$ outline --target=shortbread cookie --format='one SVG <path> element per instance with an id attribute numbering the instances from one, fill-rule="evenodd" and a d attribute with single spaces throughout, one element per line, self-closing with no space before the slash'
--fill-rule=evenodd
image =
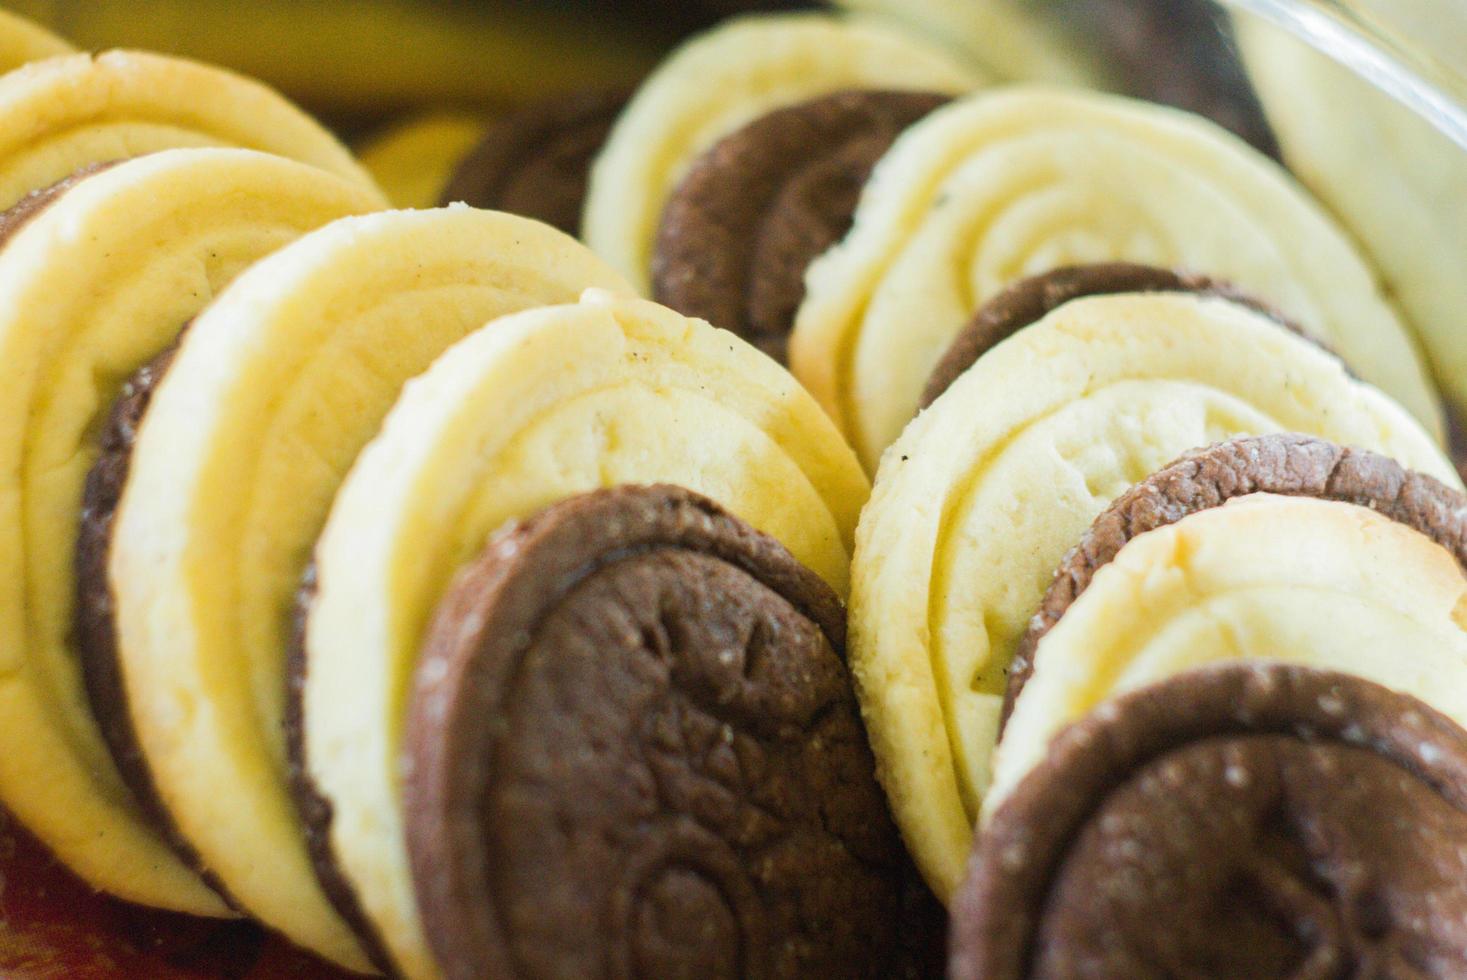
<path id="1" fill-rule="evenodd" d="M 358 145 L 357 151 L 361 162 L 393 205 L 402 208 L 430 208 L 438 203 L 452 175 L 466 155 L 477 145 L 490 124 L 483 113 L 442 109 L 421 113 L 397 122 Z"/>
<path id="2" fill-rule="evenodd" d="M 1442 431 L 1441 408 L 1410 338 L 1383 296 L 1373 274 L 1338 227 L 1277 165 L 1209 122 L 1180 112 L 1109 95 L 1016 88 L 970 97 L 938 111 L 908 130 L 878 166 L 861 200 L 852 233 L 811 267 L 790 348 L 792 369 L 840 424 L 870 469 L 915 413 L 924 384 L 953 338 L 985 300 L 1020 278 L 1065 265 L 1121 260 L 1203 272 L 1230 282 L 1285 314 L 1404 404 L 1438 436 Z"/>
<path id="3" fill-rule="evenodd" d="M 1351 379 L 1337 359 L 1252 309 L 1219 298 L 1162 293 L 1092 297 L 1066 304 L 988 352 L 906 431 L 886 456 L 861 524 L 853 576 L 851 655 L 882 776 L 908 843 L 938 895 L 949 895 L 957 882 L 985 791 L 1011 657 L 1057 566 L 1101 510 L 1133 484 L 1188 450 L 1240 435 L 1296 431 L 1373 449 L 1458 487 L 1452 467 L 1415 419 L 1376 389 Z"/>
<path id="4" fill-rule="evenodd" d="M 553 97 L 525 107 L 493 123 L 456 166 L 439 197 L 442 203 L 461 201 L 477 207 L 498 209 L 542 220 L 570 234 L 579 235 L 591 163 L 604 144 L 614 122 L 627 102 L 625 92 L 594 90 Z"/>
<path id="5" fill-rule="evenodd" d="M 445 975 L 453 980 L 601 975 L 612 963 L 637 976 L 892 977 L 900 959 L 902 845 L 885 807 L 844 660 L 844 610 L 832 589 L 778 544 L 704 498 L 677 487 L 623 487 L 572 497 L 501 531 L 453 583 L 426 633 L 406 730 L 403 802 L 409 851 L 425 931 Z"/>
<path id="6" fill-rule="evenodd" d="M 358 185 L 365 192 L 379 194 L 369 175 L 331 134 L 272 89 L 234 73 L 192 61 L 143 52 L 115 50 L 97 54 L 74 54 L 31 63 L 0 77 L 0 116 L 6 123 L 0 133 L 0 207 L 8 207 L 32 190 L 49 185 L 90 164 L 132 157 L 171 147 L 235 146 L 274 153 L 320 167 Z"/>
<path id="7" fill-rule="evenodd" d="M 68 42 L 33 21 L 8 11 L 0 10 L 0 73 L 8 72 L 26 63 L 70 53 L 76 50 Z"/>
<path id="8" fill-rule="evenodd" d="M 596 290 L 580 303 L 503 318 L 457 345 L 408 386 L 377 439 L 363 452 L 337 497 L 316 551 L 318 590 L 305 625 L 303 702 L 305 771 L 328 806 L 330 852 L 400 971 L 413 978 L 436 975 L 418 918 L 403 834 L 399 763 L 411 679 L 426 626 L 456 571 L 474 558 L 494 531 L 569 495 L 627 483 L 675 483 L 705 495 L 787 547 L 794 557 L 844 595 L 854 526 L 867 490 L 862 470 L 825 415 L 788 373 L 738 338 L 650 303 L 624 300 Z"/>
<path id="9" fill-rule="evenodd" d="M 1467 724 L 1467 575 L 1467 498 L 1433 481 L 1411 480 L 1401 468 L 1376 456 L 1381 473 L 1361 472 L 1355 456 L 1342 459 L 1328 497 L 1284 496 L 1259 491 L 1201 510 L 1129 540 L 1066 607 L 1053 589 L 1039 616 L 1055 622 L 1035 641 L 1032 671 L 1020 687 L 994 759 L 992 785 L 983 805 L 988 814 L 1042 757 L 1053 734 L 1112 697 L 1199 666 L 1225 660 L 1276 659 L 1355 674 L 1413 695 Z M 1402 504 L 1393 494 L 1400 487 L 1419 498 Z M 1223 480 L 1251 475 L 1225 470 Z"/>
<path id="10" fill-rule="evenodd" d="M 649 291 L 652 248 L 665 201 L 695 160 L 721 138 L 769 111 L 851 87 L 960 93 L 978 87 L 984 76 L 942 45 L 903 31 L 888 19 L 813 13 L 753 16 L 732 20 L 685 43 L 641 86 L 613 128 L 607 144 L 593 165 L 583 224 L 584 240 L 644 292 Z"/>
<path id="11" fill-rule="evenodd" d="M 376 194 L 326 172 L 274 156 L 243 150 L 191 149 L 168 151 L 80 175 L 27 199 L 6 214 L 0 262 L 0 590 L 0 726 L 13 735 L 0 757 L 0 800 L 65 863 L 94 887 L 136 902 L 199 914 L 227 915 L 222 903 L 174 856 L 118 776 L 88 705 L 77 651 L 72 642 L 75 586 L 73 560 L 87 472 L 98 453 L 97 435 L 128 374 L 173 342 L 180 328 L 244 267 L 308 231 L 341 216 L 375 208 Z"/>
<path id="12" fill-rule="evenodd" d="M 113 528 L 109 564 L 118 650 L 131 719 L 153 778 L 181 833 L 244 909 L 307 948 L 362 970 L 367 963 L 317 884 L 287 780 L 283 725 L 292 598 L 333 495 L 360 448 L 370 440 L 406 378 L 425 368 L 443 349 L 499 314 L 575 298 L 588 284 L 624 289 L 615 273 L 567 236 L 525 218 L 460 208 L 384 213 L 336 222 L 255 264 L 196 319 L 147 411 L 132 451 L 130 473 Z"/>
<path id="13" fill-rule="evenodd" d="M 1017 980 L 1029 977 L 1132 977 L 1157 975 L 1227 977 L 1371 976 L 1453 978 L 1467 970 L 1467 732 L 1418 700 L 1353 676 L 1271 664 L 1208 668 L 1135 692 L 1063 732 L 1046 758 L 996 815 L 973 853 L 970 872 L 953 907 L 952 979 Z M 1391 647 L 1402 662 L 1431 651 L 1396 640 Z"/>
<path id="14" fill-rule="evenodd" d="M 784 364 L 788 337 L 804 292 L 804 274 L 810 263 L 849 231 L 857 201 L 875 163 L 903 130 L 948 100 L 947 96 L 918 92 L 849 90 L 773 111 L 726 137 L 699 158 L 669 197 L 660 222 L 652 264 L 652 295 L 658 302 L 741 335 Z"/>

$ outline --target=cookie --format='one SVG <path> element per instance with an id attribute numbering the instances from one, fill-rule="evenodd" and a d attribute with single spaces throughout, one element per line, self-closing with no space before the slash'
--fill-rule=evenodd
<path id="1" fill-rule="evenodd" d="M 723 137 L 768 112 L 832 92 L 856 88 L 934 91 L 952 94 L 975 89 L 985 77 L 941 45 L 906 32 L 888 20 L 820 13 L 754 15 L 731 20 L 684 43 L 643 83 L 617 121 L 593 165 L 584 214 L 583 236 L 588 245 L 622 272 L 643 293 L 649 292 L 652 254 L 660 218 L 669 196 L 696 159 Z"/>
<path id="2" fill-rule="evenodd" d="M 1412 416 L 1376 389 L 1350 378 L 1340 361 L 1257 311 L 1217 297 L 1160 293 L 1089 297 L 1069 302 L 988 352 L 910 426 L 886 456 L 861 522 L 853 571 L 850 654 L 878 761 L 900 826 L 929 882 L 941 897 L 952 894 L 986 790 L 1010 661 L 1056 567 L 1097 516 L 1130 486 L 1192 448 L 1247 434 L 1302 432 L 1386 454 L 1457 487 L 1452 466 Z"/>
<path id="3" fill-rule="evenodd" d="M 71 53 L 75 50 L 68 42 L 33 21 L 9 11 L 0 11 L 0 75 L 30 62 Z"/>
<path id="4" fill-rule="evenodd" d="M 1015 282 L 986 303 L 952 343 L 927 380 L 919 405 L 922 410 L 930 406 L 956 379 L 992 347 L 1066 303 L 1087 296 L 1129 293 L 1180 292 L 1223 298 L 1250 307 L 1273 318 L 1298 334 L 1304 332 L 1276 311 L 1225 282 L 1207 276 L 1130 263 L 1114 262 L 1059 268 Z"/>
<path id="5" fill-rule="evenodd" d="M 115 638 L 131 720 L 149 770 L 180 832 L 244 909 L 297 943 L 335 961 L 367 969 L 356 940 L 320 890 L 288 784 L 283 721 L 292 598 L 334 495 L 359 449 L 370 440 L 402 385 L 452 343 L 502 313 L 573 299 L 589 285 L 626 289 L 612 271 L 569 237 L 530 220 L 459 206 L 440 210 L 377 213 L 335 222 L 255 263 L 197 317 L 138 429 L 125 490 L 113 522 L 107 569 L 112 592 Z M 179 717 L 188 717 L 187 738 L 179 737 Z"/>
<path id="6" fill-rule="evenodd" d="M 1309 975 L 1460 977 L 1467 966 L 1467 732 L 1413 698 L 1349 675 L 1274 664 L 1200 670 L 1128 696 L 1065 731 L 1041 765 L 995 817 L 974 851 L 968 876 L 954 904 L 951 977 L 957 980 L 1061 976 L 1148 976 L 1157 974 L 1264 978 Z"/>
<path id="7" fill-rule="evenodd" d="M 1445 400 L 1458 412 L 1467 411 L 1467 347 L 1460 327 L 1467 312 L 1467 281 L 1459 273 L 1467 259 L 1467 244 L 1457 232 L 1467 220 L 1467 165 L 1456 142 L 1433 124 L 1352 71 L 1270 22 L 1241 12 L 1231 17 L 1242 59 L 1277 132 L 1286 162 L 1299 179 L 1333 211 L 1361 244 L 1420 341 Z M 1400 11 L 1401 25 L 1413 19 L 1421 30 L 1413 40 L 1448 60 L 1459 50 L 1463 35 L 1423 11 L 1416 16 Z"/>
<path id="8" fill-rule="evenodd" d="M 1210 122 L 1170 109 L 1106 94 L 1012 87 L 959 100 L 912 126 L 881 162 L 862 196 L 851 234 L 811 266 L 790 347 L 791 369 L 834 417 L 870 470 L 915 413 L 926 381 L 948 346 L 983 303 L 1020 278 L 1068 265 L 1120 261 L 1205 271 L 1283 312 L 1412 411 L 1436 435 L 1442 432 L 1440 405 L 1411 339 L 1351 241 L 1280 167 Z"/>
<path id="9" fill-rule="evenodd" d="M 342 145 L 317 123 L 270 88 L 228 71 L 179 58 L 121 50 L 95 54 L 76 54 L 34 62 L 0 77 L 0 114 L 7 122 L 0 144 L 0 207 L 9 207 L 29 191 L 52 184 L 88 164 L 130 157 L 168 148 L 203 146 L 236 146 L 285 156 L 332 172 L 382 201 L 373 181 Z"/>
<path id="10" fill-rule="evenodd" d="M 423 645 L 405 736 L 405 830 L 424 928 L 446 977 L 650 976 L 887 977 L 898 960 L 901 845 L 881 794 L 844 663 L 844 610 L 832 589 L 777 543 L 699 495 L 671 486 L 620 487 L 573 497 L 501 531 L 455 580 L 434 616 Z"/>
<path id="11" fill-rule="evenodd" d="M 785 362 L 788 336 L 804 291 L 804 274 L 811 261 L 847 234 L 859 195 L 875 163 L 904 129 L 948 100 L 946 96 L 917 92 L 849 90 L 773 111 L 729 135 L 696 160 L 671 195 L 663 211 L 652 261 L 652 295 L 658 302 L 741 335 L 781 363 Z"/>
<path id="12" fill-rule="evenodd" d="M 1008 674 L 1005 716 L 1030 675 L 1036 647 L 1105 566 L 1136 536 L 1177 523 L 1190 515 L 1254 493 L 1309 497 L 1366 507 L 1436 540 L 1467 569 L 1467 497 L 1436 479 L 1406 469 L 1390 458 L 1300 434 L 1283 433 L 1238 439 L 1190 452 L 1122 494 L 1100 515 L 1059 566 L 1041 604 L 1020 641 Z"/>
<path id="13" fill-rule="evenodd" d="M 89 706 L 82 672 L 87 662 L 73 636 L 77 584 L 73 563 L 88 469 L 100 453 L 99 434 L 127 376 L 173 342 L 180 328 L 248 263 L 334 218 L 375 208 L 376 194 L 317 168 L 262 153 L 229 149 L 168 150 L 87 172 L 23 199 L 0 225 L 0 474 L 0 727 L 19 734 L 0 761 L 0 801 L 69 867 L 93 887 L 138 903 L 201 915 L 228 916 L 229 910 L 172 851 L 120 777 Z"/>
<path id="14" fill-rule="evenodd" d="M 489 123 L 481 113 L 441 109 L 417 113 L 375 133 L 357 147 L 360 162 L 372 176 L 393 206 L 404 208 L 431 208 L 437 203 L 452 174 L 466 155 L 481 139 Z"/>
<path id="15" fill-rule="evenodd" d="M 1275 659 L 1351 673 L 1411 694 L 1467 724 L 1467 636 L 1460 610 L 1467 607 L 1467 496 L 1373 454 L 1346 452 L 1311 441 L 1260 446 L 1244 441 L 1201 455 L 1123 497 L 1082 540 L 1081 550 L 1097 549 L 1101 568 L 1084 569 L 1085 559 L 1068 558 L 1019 648 L 1029 651 L 1031 671 L 1008 684 L 1013 707 L 999 742 L 983 812 L 990 812 L 1040 759 L 1055 732 L 1113 696 L 1202 665 L 1224 660 Z M 1121 545 L 1117 533 L 1133 514 L 1139 518 L 1136 536 Z M 1145 531 L 1145 522 L 1158 509 L 1165 515 L 1161 526 Z M 1109 562 L 1103 552 L 1119 543 Z M 1082 592 L 1071 592 L 1088 573 Z"/>
<path id="16" fill-rule="evenodd" d="M 401 973 L 431 976 L 433 968 L 417 912 L 405 845 L 398 769 L 408 686 L 425 628 L 456 571 L 474 558 L 494 531 L 571 495 L 618 484 L 675 483 L 707 496 L 779 542 L 838 593 L 845 593 L 854 525 L 868 489 L 859 466 L 822 412 L 787 372 L 738 338 L 655 305 L 591 290 L 581 303 L 504 317 L 455 346 L 407 387 L 374 442 L 360 455 L 337 496 L 315 551 L 318 590 L 306 620 L 301 701 L 303 770 L 328 808 L 330 853 Z"/>
<path id="17" fill-rule="evenodd" d="M 500 210 L 535 218 L 573 235 L 579 235 L 591 162 L 604 144 L 614 122 L 626 104 L 626 95 L 619 91 L 593 90 L 555 96 L 524 107 L 492 124 L 452 172 L 440 196 L 440 203 L 459 201 L 478 207 Z"/>

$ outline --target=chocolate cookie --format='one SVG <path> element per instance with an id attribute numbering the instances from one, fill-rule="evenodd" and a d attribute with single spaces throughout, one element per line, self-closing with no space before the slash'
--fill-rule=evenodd
<path id="1" fill-rule="evenodd" d="M 1130 539 L 1239 497 L 1260 493 L 1312 497 L 1364 506 L 1424 534 L 1448 549 L 1467 570 L 1467 498 L 1433 477 L 1410 471 L 1389 457 L 1301 434 L 1273 434 L 1237 439 L 1184 455 L 1117 498 L 1096 520 L 1058 568 L 1041 605 L 1020 642 L 1009 672 L 1003 714 L 1005 720 L 1032 672 L 1037 645 L 1087 587 L 1099 569 L 1111 561 Z"/>
<path id="2" fill-rule="evenodd" d="M 1467 973 L 1467 732 L 1418 701 L 1352 676 L 1270 664 L 1203 669 L 1129 695 L 1063 732 L 1044 761 L 997 813 L 974 849 L 968 875 L 954 902 L 950 976 L 956 980 L 1043 977 L 1458 977 Z"/>
<path id="3" fill-rule="evenodd" d="M 726 137 L 699 158 L 665 205 L 652 261 L 653 298 L 687 315 L 697 316 L 743 336 L 783 364 L 797 309 L 805 294 L 804 273 L 810 263 L 849 231 L 859 196 L 875 165 L 904 129 L 949 100 L 943 94 L 852 89 L 771 112 Z"/>
<path id="4" fill-rule="evenodd" d="M 1181 292 L 1222 297 L 1265 314 L 1302 336 L 1306 333 L 1278 311 L 1226 282 L 1202 275 L 1124 262 L 1117 262 L 1059 268 L 1021 280 L 1009 287 L 985 304 L 953 342 L 930 376 L 919 405 L 925 410 L 963 373 L 993 346 L 1068 302 L 1087 296 L 1129 293 Z"/>
<path id="5" fill-rule="evenodd" d="M 493 122 L 476 147 L 458 164 L 439 199 L 442 204 L 462 201 L 476 207 L 506 211 L 544 221 L 572 235 L 578 235 L 590 166 L 627 99 L 625 92 L 590 91 L 552 97 Z"/>
<path id="6" fill-rule="evenodd" d="M 134 442 L 154 392 L 166 373 L 178 348 L 175 343 L 137 371 L 123 385 L 120 397 L 113 405 L 99 439 L 99 455 L 86 476 L 75 554 L 76 594 L 73 637 L 91 710 L 118 771 L 153 826 L 163 835 L 176 852 L 228 902 L 229 898 L 221 882 L 208 874 L 196 852 L 179 831 L 160 796 L 132 724 L 118 653 L 113 601 L 107 574 L 113 521 L 126 483 Z"/>
<path id="7" fill-rule="evenodd" d="M 845 616 L 833 591 L 778 544 L 707 500 L 679 487 L 619 487 L 570 499 L 496 535 L 481 558 L 462 573 L 435 615 L 422 655 L 406 736 L 405 802 L 409 850 L 425 930 L 447 977 L 637 976 L 720 977 L 887 976 L 898 960 L 901 847 L 883 801 L 843 658 Z"/>

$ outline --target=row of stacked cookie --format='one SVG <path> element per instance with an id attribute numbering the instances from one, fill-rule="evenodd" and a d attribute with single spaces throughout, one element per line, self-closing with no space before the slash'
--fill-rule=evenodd
<path id="1" fill-rule="evenodd" d="M 114 53 L 37 62 L 0 78 L 0 116 L 24 94 L 33 106 L 27 163 L 0 245 L 6 448 L 4 758 L 0 800 L 86 882 L 129 900 L 204 916 L 250 915 L 340 965 L 420 977 L 604 969 L 683 974 L 691 963 L 782 975 L 888 973 L 902 952 L 905 860 L 880 792 L 840 653 L 851 541 L 868 482 L 829 420 L 787 372 L 735 337 L 632 296 L 622 278 L 572 239 L 538 222 L 469 208 L 377 213 L 378 193 L 330 137 L 273 94 L 227 73 L 144 54 Z M 587 698 L 583 674 L 547 694 L 519 676 L 484 676 L 483 656 L 540 658 L 534 629 L 580 630 L 615 697 Z M 452 580 L 496 529 L 599 486 L 676 484 L 577 500 L 503 536 L 435 616 Z M 511 644 L 467 641 L 499 625 L 496 602 L 541 604 Z M 479 826 L 484 792 L 499 792 L 513 820 Z M 461 743 L 495 735 L 490 768 Z M 433 622 L 432 657 L 417 671 L 421 639 Z M 335 164 L 337 175 L 259 149 Z M 550 682 L 569 669 L 555 640 Z M 508 701 L 484 729 L 485 699 Z"/>

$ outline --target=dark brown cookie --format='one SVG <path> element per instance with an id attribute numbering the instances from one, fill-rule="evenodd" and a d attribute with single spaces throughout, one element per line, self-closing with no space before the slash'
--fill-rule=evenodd
<path id="1" fill-rule="evenodd" d="M 1060 734 L 1045 760 L 1000 808 L 979 840 L 953 905 L 952 980 L 1127 977 L 1307 978 L 1340 977 L 1467 977 L 1467 732 L 1415 699 L 1351 676 L 1277 664 L 1233 665 L 1190 673 L 1119 699 Z"/>
<path id="2" fill-rule="evenodd" d="M 439 609 L 424 646 L 405 738 L 405 806 L 409 849 L 425 931 L 447 977 L 885 977 L 899 962 L 902 848 L 884 805 L 842 654 L 845 615 L 832 590 L 775 542 L 694 493 L 665 486 L 617 488 L 573 498 L 495 536 L 482 557 L 460 575 Z"/>
<path id="3" fill-rule="evenodd" d="M 698 317 L 743 336 L 783 364 L 795 316 L 805 292 L 804 273 L 812 261 L 847 234 L 861 192 L 873 168 L 902 131 L 949 100 L 946 96 L 928 93 L 860 90 L 839 93 L 769 113 L 725 138 L 697 160 L 664 207 L 652 265 L 654 299 L 686 315 Z"/>
<path id="4" fill-rule="evenodd" d="M 1032 672 L 1039 643 L 1090 584 L 1098 569 L 1111 562 L 1130 539 L 1239 497 L 1257 493 L 1310 497 L 1364 506 L 1428 536 L 1448 550 L 1467 571 L 1467 497 L 1430 476 L 1407 470 L 1393 459 L 1361 449 L 1346 448 L 1312 436 L 1291 433 L 1239 438 L 1186 454 L 1122 494 L 1093 523 L 1077 545 L 1064 558 L 1019 645 L 1008 675 L 1003 718 L 1004 722 Z"/>
<path id="5" fill-rule="evenodd" d="M 930 376 L 918 407 L 927 409 L 952 383 L 992 347 L 1069 302 L 1088 296 L 1134 293 L 1181 292 L 1224 298 L 1264 314 L 1302 336 L 1309 336 L 1276 309 L 1252 297 L 1228 283 L 1207 276 L 1124 262 L 1114 262 L 1058 268 L 1014 283 L 987 302 L 955 339 Z"/>
<path id="6" fill-rule="evenodd" d="M 541 220 L 570 234 L 578 236 L 590 167 L 627 99 L 626 93 L 594 91 L 555 96 L 517 111 L 496 121 L 454 171 L 441 195 L 440 204 L 462 201 L 477 207 L 505 211 Z"/>
<path id="7" fill-rule="evenodd" d="M 85 482 L 75 557 L 76 601 L 72 635 L 91 709 L 118 771 L 152 826 L 162 834 L 174 851 L 231 905 L 237 906 L 217 877 L 211 874 L 177 827 L 158 792 L 132 722 L 117 648 L 115 610 L 107 573 L 114 520 L 125 487 L 137 433 L 153 395 L 178 351 L 175 343 L 129 377 L 110 412 L 100 438 L 98 457 L 89 471 Z"/>

